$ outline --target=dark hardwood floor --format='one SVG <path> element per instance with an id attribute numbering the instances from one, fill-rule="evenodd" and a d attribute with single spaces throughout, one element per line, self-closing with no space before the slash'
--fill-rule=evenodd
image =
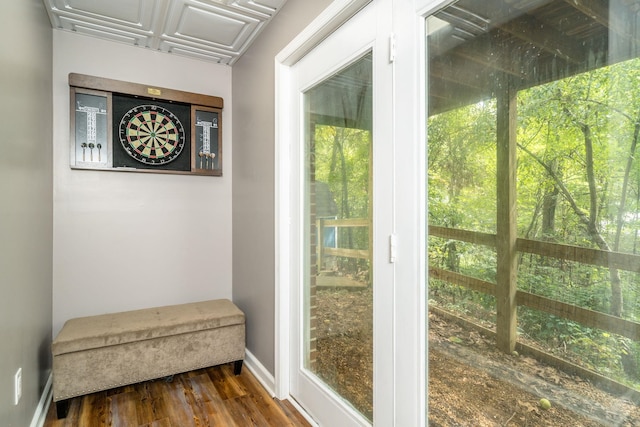
<path id="1" fill-rule="evenodd" d="M 64 419 L 58 420 L 56 416 L 55 403 L 51 404 L 43 427 L 91 427 L 96 426 L 143 427 L 202 427 L 227 426 L 231 427 L 266 426 L 311 426 L 288 401 L 280 401 L 271 397 L 245 366 L 239 376 L 233 375 L 233 363 L 190 372 L 174 376 L 172 380 L 160 379 L 123 387 L 75 398 L 70 401 L 68 416 Z"/>

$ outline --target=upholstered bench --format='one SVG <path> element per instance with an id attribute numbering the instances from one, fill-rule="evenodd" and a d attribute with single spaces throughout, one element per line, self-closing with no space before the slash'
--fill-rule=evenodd
<path id="1" fill-rule="evenodd" d="M 245 353 L 245 318 L 243 312 L 229 300 L 222 299 L 71 319 L 66 322 L 52 344 L 53 362 L 53 397 L 59 418 L 66 418 L 70 398 L 152 379 L 160 378 L 205 367 L 234 362 L 234 374 L 240 374 Z"/>

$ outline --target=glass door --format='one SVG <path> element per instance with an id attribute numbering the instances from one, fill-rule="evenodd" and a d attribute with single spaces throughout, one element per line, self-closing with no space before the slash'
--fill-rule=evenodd
<path id="1" fill-rule="evenodd" d="M 388 61 L 383 60 L 381 47 L 389 44 L 377 41 L 378 26 L 376 21 L 383 10 L 369 5 L 296 64 L 293 70 L 297 86 L 299 144 L 293 150 L 299 195 L 296 242 L 292 246 L 299 255 L 296 278 L 292 282 L 292 339 L 291 394 L 320 425 L 368 425 L 391 411 L 373 402 L 392 402 L 392 387 L 377 387 L 376 384 L 390 384 L 393 370 L 391 330 L 393 272 L 385 246 L 378 243 L 391 235 L 391 183 L 384 177 L 384 159 L 389 159 L 383 142 L 389 126 L 379 119 L 391 105 L 376 102 L 386 81 L 389 86 Z"/>

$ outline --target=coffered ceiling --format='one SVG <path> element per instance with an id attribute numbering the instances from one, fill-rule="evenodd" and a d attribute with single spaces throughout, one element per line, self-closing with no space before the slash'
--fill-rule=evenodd
<path id="1" fill-rule="evenodd" d="M 282 7 L 287 0 L 43 0 L 48 12 L 53 28 L 69 31 L 168 53 L 190 57 L 222 64 L 232 65 L 246 50 L 262 30 Z"/>

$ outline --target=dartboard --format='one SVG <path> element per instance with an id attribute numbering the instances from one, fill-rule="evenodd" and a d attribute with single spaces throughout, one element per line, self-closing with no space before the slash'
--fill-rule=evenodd
<path id="1" fill-rule="evenodd" d="M 185 132 L 182 124 L 176 115 L 167 109 L 157 105 L 138 105 L 126 112 L 121 119 L 119 127 L 119 135 L 122 146 L 127 153 L 137 161 L 151 166 L 167 164 L 179 157 L 185 145 Z"/>

